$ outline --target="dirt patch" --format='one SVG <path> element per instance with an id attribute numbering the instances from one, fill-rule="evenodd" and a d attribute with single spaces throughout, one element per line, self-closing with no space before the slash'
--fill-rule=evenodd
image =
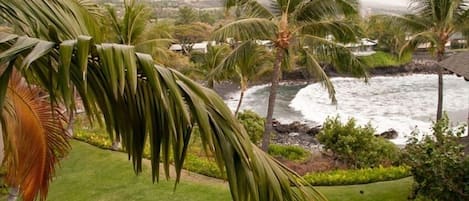
<path id="1" fill-rule="evenodd" d="M 346 169 L 345 165 L 333 159 L 333 157 L 323 153 L 314 153 L 309 160 L 302 162 L 297 162 L 291 161 L 281 158 L 277 158 L 278 160 L 284 164 L 289 168 L 293 170 L 302 176 L 308 173 L 315 172 L 321 172 L 339 169 Z"/>

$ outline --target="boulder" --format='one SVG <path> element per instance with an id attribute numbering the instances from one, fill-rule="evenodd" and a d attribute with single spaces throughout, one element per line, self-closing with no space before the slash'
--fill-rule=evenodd
<path id="1" fill-rule="evenodd" d="M 394 139 L 398 137 L 398 133 L 397 131 L 393 129 L 389 129 L 389 130 L 377 135 L 377 136 L 382 137 L 386 139 Z"/>

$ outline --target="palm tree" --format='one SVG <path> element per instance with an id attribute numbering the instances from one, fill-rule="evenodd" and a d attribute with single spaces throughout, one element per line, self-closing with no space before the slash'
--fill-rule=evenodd
<path id="1" fill-rule="evenodd" d="M 27 82 L 35 84 L 45 89 L 53 103 L 62 103 L 67 109 L 73 109 L 75 104 L 71 89 L 75 87 L 91 120 L 101 120 L 101 116 L 112 139 L 121 136 L 123 145 L 133 163 L 133 167 L 136 172 L 141 172 L 143 149 L 146 141 L 150 140 L 153 181 L 159 181 L 160 160 L 167 177 L 169 177 L 170 154 L 177 173 L 176 182 L 178 182 L 190 139 L 195 126 L 199 129 L 203 143 L 207 149 L 213 151 L 217 162 L 227 176 L 233 200 L 237 201 L 312 200 L 326 200 L 323 196 L 308 185 L 300 177 L 254 146 L 245 132 L 221 99 L 212 91 L 203 87 L 174 70 L 154 65 L 152 56 L 136 52 L 134 46 L 110 43 L 102 43 L 99 26 L 99 7 L 87 0 L 40 0 L 36 1 L 18 0 L 16 1 L 0 1 L 0 8 L 3 18 L 13 25 L 17 34 L 0 33 L 0 79 L 0 103 L 5 103 L 2 110 L 8 109 L 7 92 L 7 82 L 15 79 L 11 77 L 11 73 L 15 68 Z M 39 196 L 41 201 L 46 199 L 49 178 L 47 166 L 30 173 L 41 178 L 41 185 L 22 175 L 18 174 L 21 194 L 25 201 L 30 201 Z M 18 165 L 35 163 L 37 158 L 20 158 L 9 154 L 13 161 L 23 160 Z M 8 129 L 3 129 L 3 136 L 11 136 L 16 135 Z M 12 151 L 26 152 L 24 147 L 13 147 Z M 45 146 L 44 143 L 32 143 L 28 149 L 34 146 Z M 12 124 L 2 119 L 2 128 Z M 25 127 L 33 124 L 28 121 L 23 121 Z M 19 119 L 19 113 L 10 113 Z"/>
<path id="2" fill-rule="evenodd" d="M 8 67 L 1 78 L 6 78 L 5 74 L 11 77 L 3 89 L 6 89 L 3 100 L 3 106 L 0 115 L 0 129 L 3 136 L 3 142 L 5 149 L 5 166 L 8 168 L 6 178 L 11 187 L 10 191 L 9 200 L 16 200 L 16 195 L 18 191 L 17 187 L 22 186 L 23 196 L 23 200 L 34 200 L 34 191 L 47 192 L 49 180 L 54 170 L 54 165 L 67 153 L 70 148 L 68 143 L 65 126 L 61 123 L 67 122 L 64 116 L 59 112 L 59 108 L 55 105 L 51 105 L 46 96 L 40 95 L 44 93 L 40 88 L 28 85 L 22 78 L 12 67 Z M 41 194 L 41 199 L 45 199 L 45 194 Z M 2 79 L 3 84 L 6 79 Z"/>
<path id="3" fill-rule="evenodd" d="M 438 62 L 443 60 L 446 50 L 445 45 L 453 34 L 468 27 L 469 21 L 469 0 L 412 0 L 410 6 L 416 13 L 402 16 L 394 16 L 393 19 L 402 26 L 405 26 L 414 33 L 406 43 L 402 49 L 401 54 L 406 53 L 414 49 L 420 44 L 430 44 L 431 49 L 435 54 Z M 438 102 L 436 119 L 440 120 L 442 117 L 443 91 L 443 67 L 439 66 L 438 71 Z"/>
<path id="4" fill-rule="evenodd" d="M 323 0 L 269 1 L 267 6 L 254 0 L 238 1 L 232 0 L 226 2 L 226 7 L 236 6 L 245 13 L 244 17 L 228 24 L 215 31 L 213 35 L 218 42 L 231 38 L 242 41 L 249 40 L 271 40 L 274 44 L 274 50 L 275 60 L 273 64 L 273 69 L 265 128 L 262 145 L 262 150 L 267 150 L 270 140 L 270 135 L 273 129 L 272 122 L 274 107 L 280 76 L 280 68 L 293 62 L 293 54 L 298 50 L 306 54 L 306 65 L 317 79 L 321 81 L 328 90 L 331 100 L 335 102 L 335 91 L 319 62 L 330 63 L 340 71 L 347 71 L 355 75 L 366 75 L 365 71 L 360 62 L 352 55 L 350 51 L 338 42 L 346 43 L 356 41 L 355 27 L 346 17 L 357 14 L 358 2 L 354 0 Z"/>
<path id="5" fill-rule="evenodd" d="M 216 75 L 211 75 L 218 65 L 219 66 L 230 50 L 229 46 L 225 45 L 216 45 L 216 46 L 209 44 L 207 47 L 207 52 L 205 53 L 199 52 L 195 52 L 191 54 L 191 60 L 197 65 L 186 70 L 189 74 L 194 75 L 203 79 L 207 81 L 207 87 L 213 90 L 215 82 L 223 80 L 228 79 L 230 72 L 223 72 Z"/>
<path id="6" fill-rule="evenodd" d="M 138 0 L 124 0 L 124 6 L 123 15 L 120 19 L 115 8 L 109 5 L 105 7 L 106 11 L 106 16 L 104 20 L 111 28 L 109 35 L 113 36 L 117 39 L 105 42 L 113 42 L 121 44 L 131 45 L 135 46 L 136 51 L 153 55 L 158 55 L 159 58 L 167 59 L 170 51 L 168 48 L 172 42 L 174 42 L 169 32 L 173 29 L 162 24 L 160 27 L 158 24 L 151 26 L 151 8 L 145 4 Z"/>
<path id="7" fill-rule="evenodd" d="M 240 89 L 240 96 L 235 112 L 236 117 L 241 106 L 244 95 L 248 87 L 249 82 L 259 77 L 267 72 L 271 70 L 271 65 L 272 57 L 270 53 L 266 47 L 257 44 L 256 41 L 248 40 L 238 45 L 223 61 L 212 73 L 216 75 L 228 71 L 234 71 L 239 80 Z"/>

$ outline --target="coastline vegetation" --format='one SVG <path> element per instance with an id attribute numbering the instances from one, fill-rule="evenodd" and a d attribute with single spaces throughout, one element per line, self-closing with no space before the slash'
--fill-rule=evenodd
<path id="1" fill-rule="evenodd" d="M 9 185 L 11 200 L 16 200 L 19 193 L 25 201 L 63 199 L 75 182 L 83 185 L 84 174 L 93 174 L 110 165 L 99 156 L 107 155 L 120 164 L 103 176 L 116 176 L 124 166 L 120 154 L 103 152 L 74 141 L 70 142 L 77 150 L 70 155 L 65 126 L 75 118 L 74 138 L 104 149 L 115 149 L 117 144 L 122 143 L 120 151 L 127 152 L 135 173 L 142 173 L 155 180 L 160 180 L 160 169 L 168 173 L 173 164 L 177 184 L 183 169 L 228 181 L 227 185 L 216 186 L 182 183 L 183 195 L 169 194 L 172 182 L 165 182 L 157 192 L 126 174 L 129 184 L 149 193 L 137 195 L 125 191 L 121 195 L 113 193 L 128 188 L 111 179 L 113 188 L 101 188 L 111 184 L 95 179 L 87 184 L 101 185 L 92 193 L 78 195 L 75 200 L 92 200 L 97 193 L 105 200 L 148 198 L 160 193 L 168 200 L 185 200 L 187 194 L 202 200 L 252 200 L 273 201 L 286 199 L 295 201 L 324 200 L 401 200 L 411 192 L 411 198 L 445 200 L 469 200 L 469 159 L 457 140 L 461 133 L 448 129 L 448 121 L 442 117 L 443 68 L 439 67 L 437 120 L 432 135 L 421 140 L 413 137 L 407 147 L 401 150 L 385 139 L 376 137 L 371 125 L 360 127 L 352 120 L 342 125 L 337 118 L 327 120 L 317 138 L 324 147 L 323 152 L 338 164 L 328 171 L 308 173 L 302 177 L 288 168 L 288 163 L 303 164 L 313 161 L 313 154 L 298 146 L 269 144 L 273 133 L 272 120 L 278 84 L 283 72 L 295 69 L 305 69 L 326 88 L 332 103 L 336 101 L 334 87 L 325 70 L 328 66 L 352 76 L 368 78 L 367 68 L 402 66 L 412 61 L 412 52 L 422 45 L 441 62 L 447 51 L 446 43 L 458 32 L 466 39 L 466 44 L 452 43 L 452 47 L 468 48 L 469 40 L 469 0 L 413 0 L 411 6 L 416 12 L 408 15 L 396 16 L 379 15 L 361 19 L 358 0 L 320 1 L 271 1 L 273 9 L 255 0 L 225 2 L 225 13 L 198 11 L 190 7 L 180 7 L 172 19 L 158 19 L 158 11 L 140 0 L 124 0 L 121 7 L 111 4 L 96 4 L 91 1 L 63 0 L 39 0 L 32 3 L 26 0 L 0 1 L 0 81 L 0 130 L 5 142 L 5 183 Z M 267 74 L 272 77 L 266 119 L 250 111 L 238 113 L 244 94 L 250 83 Z M 238 107 L 233 114 L 213 90 L 215 83 L 226 80 L 240 84 L 241 91 Z M 378 41 L 374 55 L 358 57 L 345 44 L 357 43 L 366 36 Z M 93 126 L 81 116 L 73 117 L 79 103 L 83 107 L 89 120 L 102 124 Z M 57 177 L 52 177 L 56 163 L 65 157 L 65 167 Z M 79 157 L 89 153 L 89 164 L 82 164 Z M 367 185 L 309 188 L 313 186 L 371 184 Z M 48 197 L 48 188 L 51 180 L 53 193 Z M 387 188 L 401 189 L 394 195 Z M 29 84 L 29 91 L 17 86 Z"/>

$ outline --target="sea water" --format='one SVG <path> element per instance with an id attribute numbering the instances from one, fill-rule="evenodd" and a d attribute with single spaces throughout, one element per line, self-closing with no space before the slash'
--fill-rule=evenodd
<path id="1" fill-rule="evenodd" d="M 430 75 L 414 74 L 416 75 L 376 77 L 372 77 L 367 84 L 362 79 L 348 78 L 332 78 L 336 93 L 337 104 L 332 104 L 327 92 L 320 83 L 309 84 L 305 83 L 282 83 L 278 92 L 274 117 L 283 123 L 294 121 L 307 121 L 322 124 L 327 117 L 334 117 L 338 115 L 344 122 L 351 118 L 356 119 L 358 124 L 363 125 L 369 123 L 380 133 L 392 128 L 399 132 L 399 137 L 392 141 L 397 144 L 405 144 L 407 137 L 413 130 L 417 129 L 422 133 L 429 133 L 436 115 L 437 97 L 437 75 Z M 454 125 L 466 122 L 469 105 L 469 83 L 454 75 L 444 75 L 444 108 Z M 267 109 L 269 85 L 260 85 L 249 88 L 246 92 L 241 109 L 250 109 L 265 117 Z M 239 92 L 228 95 L 232 97 L 226 101 L 230 108 L 235 109 L 238 100 Z"/>

